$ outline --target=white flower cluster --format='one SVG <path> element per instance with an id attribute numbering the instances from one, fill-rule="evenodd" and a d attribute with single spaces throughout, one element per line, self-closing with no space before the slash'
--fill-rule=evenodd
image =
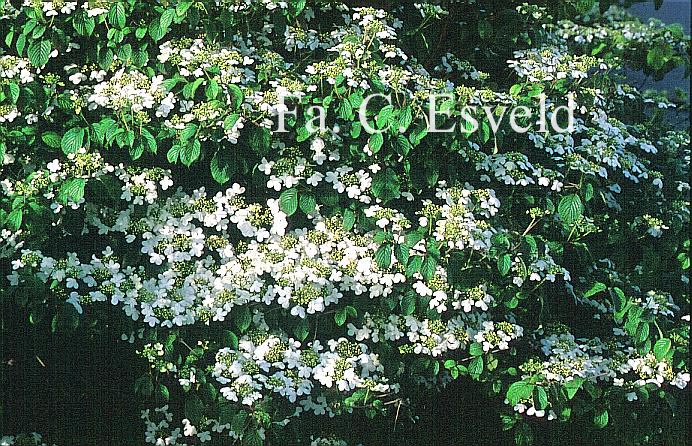
<path id="1" fill-rule="evenodd" d="M 144 436 L 147 443 L 157 446 L 192 446 L 198 444 L 203 444 L 211 440 L 213 434 L 220 434 L 226 431 L 225 435 L 229 435 L 234 438 L 238 438 L 238 434 L 230 430 L 230 423 L 223 424 L 217 419 L 205 417 L 203 421 L 197 426 L 191 424 L 188 419 L 183 419 L 180 423 L 179 427 L 173 427 L 173 421 L 174 415 L 170 410 L 168 405 L 163 406 L 141 411 L 141 418 L 145 425 L 145 431 Z"/>
<path id="2" fill-rule="evenodd" d="M 92 91 L 87 97 L 88 109 L 93 110 L 99 107 L 111 108 L 118 113 L 127 115 L 154 110 L 157 117 L 166 117 L 173 108 L 176 102 L 176 97 L 172 92 L 168 92 L 163 83 L 163 75 L 150 77 L 145 74 L 134 70 L 128 71 L 123 68 L 114 73 L 110 77 L 94 86 Z M 85 87 L 82 92 L 86 93 L 87 89 Z"/>
<path id="3" fill-rule="evenodd" d="M 81 311 L 81 304 L 103 301 L 122 306 L 126 314 L 136 320 L 141 317 L 151 326 L 189 325 L 199 321 L 222 321 L 235 308 L 252 303 L 276 304 L 298 317 L 319 313 L 348 295 L 388 296 L 407 281 L 402 268 L 393 254 L 389 269 L 381 269 L 374 257 L 379 246 L 373 234 L 344 231 L 340 217 L 314 216 L 314 229 L 302 228 L 287 232 L 287 217 L 279 208 L 278 200 L 268 200 L 266 204 L 245 204 L 239 184 L 210 198 L 202 188 L 189 195 L 179 191 L 164 201 L 158 191 L 170 188 L 170 174 L 160 169 L 137 171 L 120 167 L 114 173 L 124 185 L 121 199 L 127 206 L 121 211 L 105 207 L 88 207 L 86 234 L 93 225 L 100 234 L 122 234 L 127 243 L 135 244 L 151 263 L 160 267 L 156 274 L 148 273 L 144 265 L 128 266 L 108 247 L 101 256 L 94 255 L 88 262 L 81 262 L 75 254 L 68 254 L 64 260 L 47 257 L 37 251 L 25 250 L 15 262 L 10 281 L 15 285 L 23 280 L 22 269 L 46 282 L 54 280 L 64 285 L 71 302 Z M 492 298 L 484 296 L 467 300 L 463 292 L 448 290 L 444 268 L 439 266 L 436 276 L 426 282 L 418 272 L 411 283 L 418 294 L 433 296 L 430 307 L 442 312 L 450 305 L 456 310 L 473 307 L 485 308 Z M 452 206 L 465 206 L 487 217 L 496 212 L 499 203 L 491 191 L 459 188 L 447 190 L 441 187 L 437 195 Z M 490 230 L 476 230 L 479 223 L 469 209 L 456 225 L 471 236 L 461 245 L 458 239 L 448 249 L 488 249 Z M 400 213 L 376 206 L 366 211 L 377 225 L 398 233 L 410 225 Z M 234 244 L 230 241 L 235 230 L 247 239 Z M 424 254 L 426 248 L 420 241 L 412 250 Z M 449 205 L 438 206 L 442 217 Z"/>
<path id="4" fill-rule="evenodd" d="M 469 142 L 469 147 L 462 149 L 461 153 L 467 161 L 474 161 L 476 170 L 484 172 L 481 176 L 481 180 L 488 182 L 497 181 L 503 184 L 523 186 L 538 185 L 559 192 L 563 186 L 563 175 L 556 171 L 532 163 L 526 154 L 515 152 L 510 152 L 494 154 L 487 154 L 480 151 L 476 143 Z"/>
<path id="5" fill-rule="evenodd" d="M 28 59 L 9 55 L 0 56 L 0 79 L 3 79 L 3 82 L 12 81 L 22 84 L 34 81 L 35 71 Z"/>
<path id="6" fill-rule="evenodd" d="M 164 42 L 159 48 L 159 54 L 156 58 L 162 63 L 170 63 L 178 68 L 180 75 L 185 77 L 200 78 L 213 73 L 212 77 L 223 85 L 234 84 L 247 84 L 255 80 L 255 72 L 250 68 L 256 61 L 250 57 L 251 49 L 243 51 L 237 48 L 227 48 L 211 47 L 201 39 L 194 39 L 184 38 L 179 40 Z"/>
<path id="7" fill-rule="evenodd" d="M 556 33 L 565 41 L 591 47 L 596 47 L 602 43 L 610 49 L 637 51 L 639 45 L 644 45 L 646 49 L 655 46 L 657 42 L 663 41 L 672 46 L 675 51 L 685 52 L 689 41 L 689 36 L 685 36 L 681 28 L 666 27 L 660 20 L 650 19 L 647 23 L 643 23 L 636 18 L 618 9 L 613 8 L 606 13 L 606 17 L 611 19 L 607 23 L 579 24 L 569 20 L 564 20 L 558 23 L 558 29 Z"/>
<path id="8" fill-rule="evenodd" d="M 364 317 L 364 324 L 360 327 L 356 327 L 352 322 L 348 324 L 348 336 L 354 336 L 357 341 L 388 342 L 399 344 L 399 352 L 403 354 L 420 354 L 439 357 L 459 349 L 466 348 L 472 342 L 477 342 L 483 345 L 484 351 L 500 351 L 509 349 L 509 342 L 523 336 L 523 327 L 507 322 L 496 322 L 488 321 L 489 313 L 482 312 L 476 313 L 471 313 L 453 317 L 447 321 L 439 319 L 420 319 L 414 315 L 404 316 L 393 314 L 386 316 L 366 313 Z M 470 290 L 465 293 L 472 293 L 478 290 Z"/>
<path id="9" fill-rule="evenodd" d="M 568 52 L 566 48 L 550 47 L 516 51 L 513 60 L 508 61 L 509 66 L 514 69 L 518 76 L 525 78 L 530 82 L 537 82 L 556 81 L 564 79 L 577 81 L 588 77 L 592 69 L 603 71 L 610 69 L 603 60 L 590 56 L 573 54 Z"/>
<path id="10" fill-rule="evenodd" d="M 51 1 L 29 0 L 24 0 L 23 6 L 37 9 L 42 11 L 46 17 L 53 17 L 62 14 L 70 14 L 77 9 L 78 2 L 74 1 L 57 0 Z"/>
<path id="11" fill-rule="evenodd" d="M 223 386 L 220 391 L 227 399 L 250 406 L 267 395 L 278 394 L 292 403 L 298 403 L 303 410 L 311 410 L 316 414 L 331 413 L 331 408 L 318 402 L 319 398 L 306 399 L 308 395 L 321 396 L 321 388 L 334 389 L 346 394 L 360 388 L 367 388 L 378 394 L 393 389 L 378 375 L 384 370 L 376 354 L 368 353 L 366 345 L 349 341 L 344 338 L 330 340 L 326 348 L 317 340 L 307 344 L 301 350 L 301 343 L 293 339 L 258 330 L 240 339 L 238 349 L 223 348 L 217 352 L 213 375 Z"/>
<path id="12" fill-rule="evenodd" d="M 42 436 L 35 432 L 29 434 L 11 435 L 5 435 L 0 438 L 0 446 L 51 446 L 43 441 L 42 440 Z"/>
<path id="13" fill-rule="evenodd" d="M 684 389 L 689 381 L 689 372 L 685 370 L 674 371 L 672 364 L 665 358 L 658 360 L 652 352 L 641 355 L 621 336 L 616 337 L 609 342 L 605 342 L 598 338 L 586 339 L 575 339 L 574 335 L 563 329 L 540 340 L 542 352 L 549 358 L 543 362 L 530 360 L 520 368 L 528 374 L 540 373 L 547 382 L 567 382 L 576 378 L 580 378 L 592 381 L 612 381 L 619 386 L 629 383 L 636 388 L 651 383 L 659 387 L 665 383 Z M 620 332 L 617 328 L 616 334 Z"/>

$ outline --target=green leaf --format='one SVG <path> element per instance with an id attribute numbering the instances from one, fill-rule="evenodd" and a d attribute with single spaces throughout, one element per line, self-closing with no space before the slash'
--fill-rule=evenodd
<path id="1" fill-rule="evenodd" d="M 180 156 L 181 149 L 181 145 L 174 145 L 168 150 L 167 154 L 167 158 L 169 162 L 175 164 L 178 160 Z"/>
<path id="2" fill-rule="evenodd" d="M 180 159 L 183 164 L 188 167 L 194 162 L 198 159 L 201 153 L 201 144 L 199 140 L 195 139 L 195 140 L 188 144 L 182 147 L 180 154 Z"/>
<path id="3" fill-rule="evenodd" d="M 524 381 L 519 381 L 510 385 L 506 393 L 506 397 L 512 407 L 521 401 L 522 401 L 530 398 L 535 386 L 531 384 Z"/>
<path id="4" fill-rule="evenodd" d="M 410 258 L 410 259 L 406 269 L 406 276 L 409 277 L 414 276 L 412 275 L 418 272 L 419 272 L 423 262 L 423 257 L 419 256 L 414 256 Z"/>
<path id="5" fill-rule="evenodd" d="M 485 40 L 490 38 L 493 34 L 493 27 L 491 23 L 487 20 L 482 20 L 478 22 L 478 33 L 481 39 Z"/>
<path id="6" fill-rule="evenodd" d="M 348 231 L 352 229 L 355 223 L 356 219 L 356 215 L 354 211 L 350 209 L 345 209 L 343 214 L 343 228 Z"/>
<path id="7" fill-rule="evenodd" d="M 577 392 L 581 387 L 584 382 L 584 378 L 576 377 L 571 380 L 564 383 L 563 386 L 566 392 L 567 396 L 569 400 L 573 399 Z"/>
<path id="8" fill-rule="evenodd" d="M 368 146 L 372 152 L 374 154 L 379 152 L 383 144 L 384 138 L 383 140 L 383 135 L 380 133 L 375 133 L 371 135 L 369 139 Z"/>
<path id="9" fill-rule="evenodd" d="M 484 361 L 482 357 L 477 357 L 471 361 L 468 368 L 469 374 L 473 379 L 477 379 L 482 373 L 484 369 Z"/>
<path id="10" fill-rule="evenodd" d="M 584 298 L 589 298 L 607 289 L 606 285 L 600 282 L 596 282 L 589 290 L 584 293 Z"/>
<path id="11" fill-rule="evenodd" d="M 300 197 L 299 203 L 301 210 L 307 215 L 315 214 L 314 213 L 316 209 L 316 200 L 313 194 L 301 194 Z"/>
<path id="12" fill-rule="evenodd" d="M 11 103 L 16 104 L 19 98 L 20 93 L 20 89 L 19 85 L 11 81 L 8 85 L 8 89 L 10 94 Z"/>
<path id="13" fill-rule="evenodd" d="M 244 100 L 245 96 L 241 89 L 237 86 L 232 84 L 227 86 L 229 92 L 234 100 L 234 110 L 239 109 L 242 104 Z"/>
<path id="14" fill-rule="evenodd" d="M 72 14 L 73 19 L 72 22 L 73 28 L 81 35 L 91 35 L 95 28 L 96 23 L 94 18 L 89 16 L 85 10 L 78 10 Z"/>
<path id="15" fill-rule="evenodd" d="M 243 333 L 250 327 L 252 320 L 252 315 L 249 307 L 245 306 L 241 306 L 235 313 L 234 317 L 234 321 L 239 331 Z"/>
<path id="16" fill-rule="evenodd" d="M 393 113 L 394 107 L 391 105 L 387 105 L 381 109 L 376 118 L 376 124 L 379 129 L 384 129 L 388 123 L 389 120 Z"/>
<path id="17" fill-rule="evenodd" d="M 156 155 L 158 147 L 156 139 L 146 128 L 141 128 L 141 136 L 143 137 L 145 146 L 147 151 Z"/>
<path id="18" fill-rule="evenodd" d="M 548 396 L 546 390 L 542 387 L 536 387 L 535 397 L 534 400 L 537 404 L 539 410 L 542 410 L 546 408 L 548 404 Z"/>
<path id="19" fill-rule="evenodd" d="M 223 343 L 224 346 L 227 346 L 234 350 L 237 350 L 239 341 L 237 335 L 233 332 L 230 330 L 224 330 Z"/>
<path id="20" fill-rule="evenodd" d="M 192 99 L 195 95 L 196 91 L 199 87 L 204 82 L 204 78 L 199 78 L 195 80 L 186 84 L 183 88 L 182 92 L 184 98 L 188 99 Z"/>
<path id="21" fill-rule="evenodd" d="M 649 338 L 650 330 L 650 324 L 647 322 L 643 322 L 639 324 L 639 325 L 636 332 L 636 339 L 637 343 L 642 344 Z"/>
<path id="22" fill-rule="evenodd" d="M 408 316 L 414 313 L 416 306 L 416 297 L 415 293 L 407 293 L 402 296 L 400 303 L 401 308 L 403 316 Z"/>
<path id="23" fill-rule="evenodd" d="M 659 361 L 665 357 L 671 349 L 672 344 L 670 339 L 666 338 L 659 339 L 654 345 L 653 351 L 657 360 Z"/>
<path id="24" fill-rule="evenodd" d="M 230 176 L 231 167 L 228 158 L 220 151 L 214 155 L 211 161 L 210 166 L 212 176 L 214 180 L 220 184 L 224 184 L 230 180 L 231 174 Z"/>
<path id="25" fill-rule="evenodd" d="M 382 269 L 387 269 L 391 266 L 392 246 L 389 244 L 382 244 L 377 250 L 375 254 L 375 259 L 378 266 Z"/>
<path id="26" fill-rule="evenodd" d="M 268 129 L 256 127 L 253 130 L 250 136 L 250 141 L 249 139 L 250 147 L 259 155 L 264 155 L 268 153 L 270 149 L 271 145 L 271 135 Z"/>
<path id="27" fill-rule="evenodd" d="M 220 88 L 217 81 L 213 79 L 210 79 L 205 89 L 205 94 L 208 100 L 215 100 L 218 95 L 220 91 Z"/>
<path id="28" fill-rule="evenodd" d="M 155 18 L 151 23 L 148 28 L 149 35 L 156 42 L 162 39 L 166 32 L 166 29 L 162 27 L 159 18 Z"/>
<path id="29" fill-rule="evenodd" d="M 7 218 L 7 225 L 10 229 L 14 230 L 18 230 L 21 226 L 23 217 L 23 213 L 22 209 L 18 208 L 11 211 Z"/>
<path id="30" fill-rule="evenodd" d="M 83 147 L 85 134 L 84 129 L 80 128 L 72 128 L 63 135 L 60 146 L 65 154 L 75 153 L 78 150 Z"/>
<path id="31" fill-rule="evenodd" d="M 302 318 L 294 328 L 293 334 L 299 342 L 303 342 L 307 337 L 309 333 L 309 324 L 307 318 Z"/>
<path id="32" fill-rule="evenodd" d="M 204 413 L 205 406 L 204 404 L 197 395 L 192 395 L 185 401 L 185 405 L 184 412 L 185 416 L 192 424 L 196 424 L 200 422 Z"/>
<path id="33" fill-rule="evenodd" d="M 595 426 L 599 429 L 603 428 L 608 425 L 609 419 L 609 415 L 607 410 L 603 408 L 596 410 L 593 421 Z"/>
<path id="34" fill-rule="evenodd" d="M 125 8 L 122 3 L 119 2 L 112 5 L 108 13 L 108 22 L 113 26 L 120 29 L 124 28 L 126 21 Z"/>
<path id="35" fill-rule="evenodd" d="M 335 312 L 334 316 L 334 320 L 337 326 L 339 326 L 339 327 L 344 325 L 347 319 L 347 310 L 344 308 L 340 308 Z"/>
<path id="36" fill-rule="evenodd" d="M 401 110 L 397 123 L 398 127 L 398 131 L 401 133 L 405 132 L 413 121 L 413 115 L 410 106 L 406 106 L 405 108 Z"/>
<path id="37" fill-rule="evenodd" d="M 593 198 L 594 194 L 594 189 L 592 184 L 591 183 L 587 183 L 584 189 L 585 189 L 584 193 L 585 201 L 588 202 Z"/>
<path id="38" fill-rule="evenodd" d="M 504 276 L 508 274 L 511 268 L 511 257 L 509 254 L 505 254 L 501 256 L 500 256 L 497 261 L 497 266 L 498 270 L 502 276 Z"/>
<path id="39" fill-rule="evenodd" d="M 280 206 L 281 210 L 289 216 L 293 215 L 297 211 L 298 205 L 298 194 L 297 189 L 291 188 L 283 191 L 280 196 L 279 201 Z"/>
<path id="40" fill-rule="evenodd" d="M 37 68 L 41 68 L 48 62 L 52 48 L 51 44 L 49 40 L 42 40 L 38 41 L 35 41 L 30 44 L 28 50 L 28 56 L 31 63 Z"/>
<path id="41" fill-rule="evenodd" d="M 65 181 L 62 185 L 59 192 L 58 197 L 59 201 L 66 203 L 71 201 L 76 203 L 84 197 L 84 191 L 86 183 L 86 179 L 80 178 L 74 178 Z"/>
<path id="42" fill-rule="evenodd" d="M 245 432 L 242 438 L 241 446 L 262 446 L 264 443 L 258 431 L 256 430 L 249 430 Z"/>
<path id="43" fill-rule="evenodd" d="M 469 354 L 475 357 L 477 356 L 481 356 L 484 352 L 482 344 L 477 342 L 473 342 L 469 347 Z"/>
<path id="44" fill-rule="evenodd" d="M 48 132 L 44 132 L 41 136 L 42 141 L 48 146 L 52 148 L 61 148 L 61 141 L 62 139 L 56 132 L 50 131 Z"/>
<path id="45" fill-rule="evenodd" d="M 583 212 L 583 205 L 579 196 L 575 194 L 574 194 L 563 197 L 558 205 L 558 213 L 566 225 L 571 225 L 581 217 Z"/>
<path id="46" fill-rule="evenodd" d="M 423 276 L 424 280 L 429 280 L 434 274 L 437 266 L 437 262 L 434 258 L 430 256 L 426 256 L 421 265 L 420 271 Z"/>
<path id="47" fill-rule="evenodd" d="M 163 384 L 159 384 L 158 387 L 157 391 L 158 395 L 166 401 L 169 401 L 170 397 L 170 393 L 168 388 Z"/>

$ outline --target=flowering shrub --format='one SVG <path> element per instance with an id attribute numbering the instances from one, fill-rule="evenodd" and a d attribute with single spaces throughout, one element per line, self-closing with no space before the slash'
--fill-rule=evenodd
<path id="1" fill-rule="evenodd" d="M 468 398 L 458 387 L 465 381 L 505 432 L 493 432 L 495 440 L 550 444 L 564 426 L 579 425 L 579 435 L 609 444 L 671 444 L 684 436 L 689 330 L 689 132 L 671 125 L 669 109 L 688 109 L 684 95 L 642 91 L 626 83 L 622 70 L 641 70 L 659 79 L 678 65 L 689 68 L 689 39 L 678 27 L 637 20 L 607 2 L 563 0 L 557 2 L 439 1 L 429 3 L 333 1 L 23 1 L 0 1 L 3 44 L 0 50 L 1 263 L 3 305 L 18 304 L 33 325 L 47 324 L 54 332 L 117 329 L 148 370 L 132 385 L 141 407 L 142 436 L 122 440 L 160 445 L 386 444 L 368 433 L 369 419 L 378 419 L 401 444 L 415 444 L 407 432 L 427 429 L 423 400 L 433 392 Z M 540 128 L 520 115 L 521 133 L 501 117 L 514 104 L 563 124 L 558 107 L 570 98 L 577 104 L 569 133 Z M 42 444 L 40 435 L 4 436 L 0 444 Z M 495 107 L 496 114 L 464 116 L 469 108 Z"/>

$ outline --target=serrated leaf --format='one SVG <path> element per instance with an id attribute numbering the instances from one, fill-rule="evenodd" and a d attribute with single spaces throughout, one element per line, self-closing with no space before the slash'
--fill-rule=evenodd
<path id="1" fill-rule="evenodd" d="M 334 320 L 337 326 L 343 326 L 346 321 L 347 317 L 347 311 L 345 308 L 341 308 L 335 312 L 334 316 Z"/>
<path id="2" fill-rule="evenodd" d="M 14 209 L 8 215 L 6 223 L 9 228 L 13 230 L 18 230 L 21 226 L 23 218 L 23 213 L 22 209 Z"/>
<path id="3" fill-rule="evenodd" d="M 393 113 L 394 107 L 391 105 L 387 105 L 380 110 L 376 118 L 376 124 L 379 129 L 384 129 Z"/>
<path id="4" fill-rule="evenodd" d="M 316 209 L 316 200 L 313 194 L 301 194 L 300 197 L 299 204 L 301 209 L 306 215 L 310 215 L 314 213 Z"/>
<path id="5" fill-rule="evenodd" d="M 175 164 L 178 160 L 180 156 L 181 146 L 179 145 L 174 145 L 168 150 L 167 154 L 167 158 L 169 162 Z"/>
<path id="6" fill-rule="evenodd" d="M 184 412 L 185 416 L 191 423 L 195 424 L 199 423 L 204 413 L 205 406 L 197 395 L 192 395 L 185 400 L 185 405 Z"/>
<path id="7" fill-rule="evenodd" d="M 398 127 L 398 131 L 401 133 L 405 132 L 408 128 L 413 120 L 413 115 L 410 106 L 407 106 L 401 110 L 397 123 Z"/>
<path id="8" fill-rule="evenodd" d="M 185 144 L 180 151 L 180 159 L 183 164 L 188 167 L 194 162 L 198 159 L 201 153 L 201 144 L 199 140 L 195 139 L 191 143 Z"/>
<path id="9" fill-rule="evenodd" d="M 502 276 L 504 276 L 508 274 L 511 268 L 511 256 L 508 254 L 504 254 L 498 258 L 497 262 L 497 266 L 498 270 Z"/>
<path id="10" fill-rule="evenodd" d="M 34 66 L 38 68 L 42 68 L 48 62 L 52 48 L 51 44 L 49 40 L 41 40 L 39 41 L 35 41 L 30 44 L 28 50 L 28 56 L 30 61 Z"/>
<path id="11" fill-rule="evenodd" d="M 524 381 L 519 381 L 510 385 L 506 393 L 506 397 L 509 402 L 512 407 L 521 401 L 528 399 L 531 395 L 533 391 L 535 386 L 531 384 Z"/>
<path id="12" fill-rule="evenodd" d="M 671 348 L 672 344 L 670 339 L 666 338 L 662 338 L 657 341 L 654 345 L 653 349 L 656 359 L 660 361 L 662 359 L 667 355 Z"/>
<path id="13" fill-rule="evenodd" d="M 605 409 L 597 409 L 594 415 L 594 417 L 593 421 L 595 426 L 599 429 L 601 429 L 608 425 L 609 419 L 609 414 L 607 410 Z"/>
<path id="14" fill-rule="evenodd" d="M 416 305 L 416 295 L 413 293 L 407 293 L 402 296 L 400 303 L 401 308 L 402 312 L 402 315 L 407 316 L 411 315 L 415 311 Z"/>
<path id="15" fill-rule="evenodd" d="M 471 361 L 468 368 L 469 373 L 472 378 L 477 379 L 482 373 L 484 369 L 484 361 L 482 357 L 477 357 Z"/>
<path id="16" fill-rule="evenodd" d="M 566 392 L 568 400 L 573 399 L 577 392 L 581 387 L 584 382 L 584 378 L 576 377 L 571 380 L 564 383 L 563 386 Z"/>
<path id="17" fill-rule="evenodd" d="M 477 342 L 473 342 L 469 347 L 469 354 L 475 357 L 476 356 L 481 356 L 484 352 L 482 344 Z"/>
<path id="18" fill-rule="evenodd" d="M 158 387 L 157 392 L 161 398 L 166 401 L 169 401 L 170 397 L 170 393 L 168 388 L 163 384 L 159 384 Z"/>
<path id="19" fill-rule="evenodd" d="M 55 132 L 50 131 L 48 132 L 44 132 L 41 136 L 42 141 L 48 146 L 52 148 L 61 148 L 61 142 L 62 138 Z"/>
<path id="20" fill-rule="evenodd" d="M 210 166 L 211 173 L 214 180 L 220 184 L 224 184 L 230 180 L 230 175 L 231 167 L 228 158 L 219 151 L 214 156 L 211 161 Z"/>
<path id="21" fill-rule="evenodd" d="M 108 13 L 108 22 L 113 26 L 120 29 L 125 27 L 126 19 L 125 8 L 122 3 L 119 2 L 112 5 Z"/>
<path id="22" fill-rule="evenodd" d="M 233 104 L 235 110 L 239 109 L 242 104 L 244 100 L 245 96 L 241 89 L 237 86 L 232 84 L 227 86 L 228 89 L 234 101 Z"/>
<path id="23" fill-rule="evenodd" d="M 596 282 L 589 290 L 584 293 L 584 298 L 588 298 L 593 296 L 607 289 L 606 285 L 600 282 Z"/>
<path id="24" fill-rule="evenodd" d="M 368 144 L 370 151 L 374 154 L 379 152 L 383 144 L 384 139 L 382 134 L 380 133 L 375 133 L 370 136 Z"/>
<path id="25" fill-rule="evenodd" d="M 419 256 L 415 256 L 411 258 L 410 258 L 409 262 L 406 268 L 406 276 L 409 277 L 414 276 L 412 275 L 418 272 L 419 272 L 423 262 L 423 257 Z"/>
<path id="26" fill-rule="evenodd" d="M 307 337 L 309 333 L 309 324 L 307 318 L 303 318 L 305 319 L 301 319 L 295 327 L 293 333 L 298 341 L 303 342 Z"/>
<path id="27" fill-rule="evenodd" d="M 64 203 L 69 202 L 77 202 L 84 197 L 84 192 L 86 183 L 86 179 L 80 178 L 74 178 L 65 181 L 62 185 L 59 192 L 58 197 L 60 201 Z"/>
<path id="28" fill-rule="evenodd" d="M 649 338 L 650 330 L 650 324 L 647 322 L 643 322 L 638 325 L 638 327 L 636 331 L 636 339 L 637 343 L 642 344 Z"/>
<path id="29" fill-rule="evenodd" d="M 432 277 L 436 270 L 437 262 L 434 258 L 430 256 L 426 256 L 421 265 L 420 271 L 426 281 Z"/>
<path id="30" fill-rule="evenodd" d="M 239 331 L 243 333 L 250 327 L 252 320 L 252 315 L 250 309 L 246 306 L 241 306 L 235 313 L 234 317 L 234 321 Z"/>
<path id="31" fill-rule="evenodd" d="M 570 225 L 579 220 L 583 213 L 583 205 L 579 196 L 575 194 L 571 194 L 562 198 L 558 206 L 558 213 L 566 225 Z"/>
<path id="32" fill-rule="evenodd" d="M 283 191 L 280 196 L 279 201 L 280 207 L 283 212 L 289 216 L 293 215 L 297 211 L 298 205 L 298 193 L 295 188 L 291 188 Z"/>
<path id="33" fill-rule="evenodd" d="M 535 396 L 534 400 L 538 403 L 537 404 L 539 410 L 542 410 L 546 408 L 548 404 L 548 396 L 546 390 L 542 387 L 538 386 L 540 387 L 536 387 Z"/>
<path id="34" fill-rule="evenodd" d="M 71 128 L 62 137 L 60 146 L 65 154 L 75 153 L 78 150 L 83 147 L 85 134 L 84 129 L 80 128 Z"/>
<path id="35" fill-rule="evenodd" d="M 343 221 L 343 228 L 348 231 L 352 229 L 355 223 L 356 219 L 356 215 L 354 211 L 350 209 L 346 209 L 344 210 Z"/>
<path id="36" fill-rule="evenodd" d="M 382 244 L 377 250 L 375 254 L 375 259 L 378 266 L 382 269 L 387 269 L 391 266 L 392 246 L 389 244 Z"/>

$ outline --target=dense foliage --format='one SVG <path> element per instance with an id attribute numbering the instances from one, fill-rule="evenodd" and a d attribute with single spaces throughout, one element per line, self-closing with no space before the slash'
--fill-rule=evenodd
<path id="1" fill-rule="evenodd" d="M 658 80 L 678 66 L 689 68 L 689 39 L 678 26 L 639 22 L 613 2 L 588 0 L 535 1 L 441 0 L 427 3 L 312 0 L 0 1 L 0 208 L 3 338 L 35 336 L 52 351 L 66 351 L 60 371 L 80 383 L 93 373 L 77 365 L 97 339 L 123 355 L 95 365 L 91 383 L 109 381 L 106 389 L 122 388 L 131 415 L 98 423 L 137 425 L 94 441 L 71 429 L 36 426 L 5 398 L 4 422 L 14 431 L 43 430 L 52 444 L 244 445 L 449 444 L 515 442 L 524 444 L 678 444 L 686 435 L 689 326 L 689 132 L 674 125 L 671 110 L 688 111 L 688 98 L 681 92 L 642 91 L 626 83 L 625 71 L 642 71 Z M 564 105 L 572 94 L 578 106 L 573 133 L 532 128 L 523 134 L 480 114 L 477 129 L 459 124 L 452 132 L 430 132 L 430 97 L 439 94 L 437 128 L 458 125 L 463 106 L 525 106 L 538 113 L 543 94 L 551 105 Z M 36 434 L 2 438 L 1 444 L 42 444 Z M 357 112 L 371 94 L 380 94 L 367 104 L 367 123 L 360 122 Z M 286 132 L 278 131 L 279 115 L 288 108 L 297 114 L 286 114 Z M 316 105 L 328 110 L 324 126 L 319 130 Z M 3 356 L 3 380 L 17 366 Z M 82 397 L 94 401 L 108 396 L 86 389 Z"/>

